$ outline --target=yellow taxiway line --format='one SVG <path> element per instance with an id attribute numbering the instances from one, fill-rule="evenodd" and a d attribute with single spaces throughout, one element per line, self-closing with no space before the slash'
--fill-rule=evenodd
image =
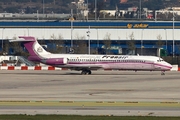
<path id="1" fill-rule="evenodd" d="M 105 107 L 109 106 L 114 107 L 146 107 L 180 107 L 180 102 L 173 102 L 169 101 L 159 102 L 144 102 L 128 101 L 123 102 L 121 101 L 0 101 L 0 106 L 65 106 L 63 107 L 68 106 L 66 107 L 70 106 L 87 107 Z"/>

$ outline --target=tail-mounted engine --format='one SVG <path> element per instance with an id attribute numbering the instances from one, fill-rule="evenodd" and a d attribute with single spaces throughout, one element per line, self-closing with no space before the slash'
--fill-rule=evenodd
<path id="1" fill-rule="evenodd" d="M 68 63 L 68 59 L 66 58 L 52 58 L 45 60 L 45 64 L 52 65 L 64 65 Z"/>

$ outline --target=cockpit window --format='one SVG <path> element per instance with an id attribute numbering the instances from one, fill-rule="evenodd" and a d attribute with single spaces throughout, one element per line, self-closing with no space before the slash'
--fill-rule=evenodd
<path id="1" fill-rule="evenodd" d="M 160 60 L 157 60 L 157 62 L 161 62 L 165 60 L 162 59 L 158 59 Z"/>

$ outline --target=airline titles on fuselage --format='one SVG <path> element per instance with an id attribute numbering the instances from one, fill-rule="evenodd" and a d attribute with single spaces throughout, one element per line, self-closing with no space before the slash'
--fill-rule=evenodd
<path id="1" fill-rule="evenodd" d="M 89 56 L 85 55 L 86 56 L 80 56 L 74 57 L 76 56 L 70 58 L 73 59 L 124 59 L 128 58 L 128 56 L 124 56 L 114 55 L 102 55 L 104 56 L 100 55 L 95 56 L 97 55 L 95 55 L 91 56 L 93 55 Z"/>
<path id="2" fill-rule="evenodd" d="M 124 59 L 128 58 L 128 56 L 124 56 L 112 55 L 105 55 L 101 58 L 106 58 L 107 59 L 109 58 L 114 59 L 112 58 L 117 59 Z"/>
<path id="3" fill-rule="evenodd" d="M 74 62 L 85 62 L 83 61 L 88 62 L 95 62 L 93 61 L 102 62 L 114 62 L 112 63 L 116 62 L 121 63 L 121 62 L 125 63 L 123 62 L 130 63 L 144 63 L 145 61 L 146 60 L 137 59 L 139 60 L 128 57 L 130 56 L 122 55 L 84 55 L 82 56 L 74 56 L 69 58 L 68 60 Z"/>

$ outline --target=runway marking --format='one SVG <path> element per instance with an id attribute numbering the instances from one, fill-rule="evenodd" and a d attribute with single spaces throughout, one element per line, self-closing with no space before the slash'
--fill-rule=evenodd
<path id="1" fill-rule="evenodd" d="M 0 106 L 59 106 L 68 107 L 72 106 L 81 107 L 105 107 L 109 106 L 114 107 L 180 107 L 180 102 L 137 102 L 129 101 L 131 102 L 125 101 L 126 102 L 120 101 L 0 101 Z"/>

